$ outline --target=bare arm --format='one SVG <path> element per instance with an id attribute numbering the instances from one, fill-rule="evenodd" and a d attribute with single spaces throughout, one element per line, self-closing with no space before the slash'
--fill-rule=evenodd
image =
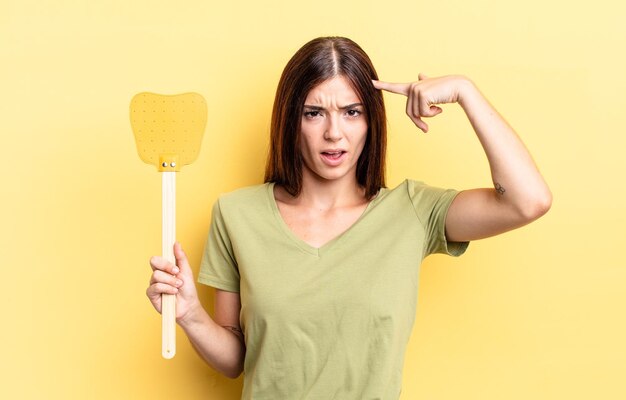
<path id="1" fill-rule="evenodd" d="M 215 320 L 211 318 L 201 306 L 190 313 L 184 319 L 178 320 L 179 325 L 183 328 L 196 352 L 213 368 L 230 378 L 237 378 L 243 370 L 245 354 L 245 346 L 244 339 L 239 322 L 240 300 L 239 293 L 233 293 L 217 289 L 215 301 Z"/>
<path id="2" fill-rule="evenodd" d="M 376 88 L 407 96 L 407 114 L 422 131 L 428 131 L 428 126 L 421 118 L 426 117 L 434 117 L 443 111 L 435 104 L 459 103 L 465 112 L 484 150 L 489 162 L 494 187 L 461 191 L 451 205 L 446 220 L 446 237 L 452 241 L 468 241 L 493 236 L 524 225 L 538 218 L 550 209 L 552 198 L 551 193 L 524 145 L 515 132 L 488 102 L 470 80 L 465 77 L 458 75 L 430 78 L 420 73 L 418 82 L 406 83 L 392 83 L 373 81 Z"/>
<path id="3" fill-rule="evenodd" d="M 464 110 L 484 150 L 489 162 L 491 175 L 495 187 L 487 189 L 476 189 L 464 191 L 457 196 L 450 207 L 446 222 L 446 235 L 450 241 L 467 241 L 492 236 L 527 224 L 543 215 L 549 210 L 552 200 L 551 192 L 522 141 L 510 126 L 489 103 L 471 81 L 462 79 L 460 83 L 459 103 Z"/>
<path id="4" fill-rule="evenodd" d="M 239 323 L 240 299 L 239 294 L 217 290 L 215 302 L 215 321 L 211 318 L 202 306 L 198 298 L 192 272 L 185 254 L 177 242 L 174 247 L 174 254 L 176 258 L 176 267 L 161 257 L 152 257 L 150 261 L 153 271 L 149 287 L 146 292 L 148 297 L 157 311 L 161 313 L 161 293 L 176 294 L 176 315 L 177 323 L 183 328 L 195 350 L 211 367 L 230 378 L 235 378 L 242 373 L 245 354 L 245 346 Z"/>

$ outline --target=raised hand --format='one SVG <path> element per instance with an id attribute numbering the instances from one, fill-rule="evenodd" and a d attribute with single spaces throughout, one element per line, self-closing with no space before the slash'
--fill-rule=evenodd
<path id="1" fill-rule="evenodd" d="M 416 126 L 424 132 L 428 132 L 428 125 L 421 119 L 424 117 L 433 117 L 439 114 L 443 111 L 437 104 L 455 103 L 460 101 L 460 93 L 463 86 L 469 82 L 468 78 L 458 75 L 454 75 L 431 78 L 420 72 L 417 82 L 403 83 L 394 83 L 372 80 L 375 88 L 402 95 L 407 96 L 406 112 Z"/>

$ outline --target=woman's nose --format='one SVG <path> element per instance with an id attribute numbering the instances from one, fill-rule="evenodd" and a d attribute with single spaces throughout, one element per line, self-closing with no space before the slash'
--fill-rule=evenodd
<path id="1" fill-rule="evenodd" d="M 325 128 L 324 137 L 326 140 L 333 141 L 337 141 L 341 139 L 342 135 L 338 118 L 334 116 L 328 119 L 328 123 Z"/>

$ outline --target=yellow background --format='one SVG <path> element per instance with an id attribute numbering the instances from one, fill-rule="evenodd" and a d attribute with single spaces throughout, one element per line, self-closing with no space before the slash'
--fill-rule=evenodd
<path id="1" fill-rule="evenodd" d="M 455 73 L 468 75 L 522 136 L 554 192 L 553 208 L 543 219 L 523 229 L 472 244 L 467 254 L 459 259 L 434 256 L 422 268 L 417 319 L 406 357 L 402 399 L 626 399 L 626 278 L 625 237 L 626 110 L 625 9 L 615 1 L 582 2 L 533 0 L 509 2 L 491 0 L 348 2 L 241 1 L 223 2 L 179 0 L 175 2 L 135 1 L 5 1 L 0 2 L 0 74 L 1 190 L 2 317 L 0 365 L 0 397 L 8 399 L 237 399 L 243 382 L 219 376 L 199 360 L 179 329 L 177 356 L 169 362 L 160 357 L 160 319 L 144 295 L 150 273 L 148 256 L 160 253 L 160 175 L 138 158 L 128 116 L 130 97 L 144 90 L 170 94 L 196 90 L 208 99 L 209 119 L 199 159 L 178 175 L 178 238 L 184 245 L 197 272 L 213 202 L 220 193 L 262 181 L 272 100 L 279 75 L 290 56 L 307 40 L 324 34 L 352 37 L 369 53 L 382 79 L 393 81 L 416 80 L 419 71 L 433 76 Z M 462 189 L 491 184 L 486 160 L 459 106 L 445 106 L 443 115 L 429 121 L 431 133 L 421 134 L 404 114 L 403 98 L 389 95 L 389 187 L 409 176 L 435 185 Z M 212 311 L 212 290 L 201 288 L 201 297 Z"/>

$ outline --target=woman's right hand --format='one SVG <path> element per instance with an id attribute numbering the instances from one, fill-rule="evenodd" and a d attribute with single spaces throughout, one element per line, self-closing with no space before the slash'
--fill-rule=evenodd
<path id="1" fill-rule="evenodd" d="M 197 307 L 201 307 L 197 294 L 192 271 L 186 256 L 180 244 L 177 241 L 174 245 L 174 255 L 176 259 L 176 265 L 174 265 L 166 259 L 162 257 L 156 256 L 151 257 L 150 262 L 153 272 L 150 280 L 150 284 L 146 292 L 148 298 L 156 310 L 160 313 L 162 309 L 161 300 L 161 294 L 168 294 L 176 295 L 176 320 L 179 321 L 189 317 Z"/>

